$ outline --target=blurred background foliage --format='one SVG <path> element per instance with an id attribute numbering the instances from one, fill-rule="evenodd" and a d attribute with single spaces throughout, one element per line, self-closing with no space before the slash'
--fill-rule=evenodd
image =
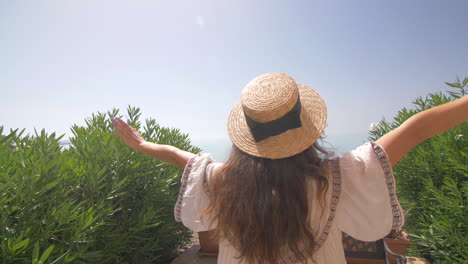
<path id="1" fill-rule="evenodd" d="M 189 242 L 191 233 L 179 223 L 174 221 L 173 210 L 180 184 L 181 170 L 174 166 L 151 158 L 128 148 L 112 132 L 111 117 L 119 116 L 119 111 L 115 109 L 106 113 L 97 113 L 86 119 L 86 126 L 73 126 L 70 147 L 64 148 L 58 143 L 63 137 L 41 131 L 31 136 L 17 130 L 6 133 L 0 128 L 0 263 L 166 263 L 177 254 L 178 250 Z M 128 123 L 140 131 L 147 140 L 164 144 L 170 144 L 191 152 L 197 153 L 201 150 L 191 145 L 188 135 L 182 134 L 179 130 L 160 127 L 154 119 L 147 119 L 143 125 L 140 121 L 140 109 L 129 107 L 127 111 Z"/>
<path id="2" fill-rule="evenodd" d="M 455 128 L 425 141 L 413 149 L 393 168 L 397 183 L 397 194 L 406 213 L 406 221 L 405 230 L 409 233 L 413 240 L 410 250 L 412 255 L 419 254 L 434 263 L 468 263 L 468 241 L 466 237 L 468 233 L 468 214 L 466 208 L 468 185 L 467 181 L 468 173 L 468 123 L 465 122 Z M 375 140 L 398 126 L 415 114 L 426 109 L 452 101 L 468 94 L 468 78 L 458 79 L 452 83 L 446 83 L 451 89 L 445 93 L 440 92 L 417 98 L 413 103 L 413 108 L 402 108 L 391 122 L 383 119 L 376 128 L 370 131 L 370 139 Z"/>

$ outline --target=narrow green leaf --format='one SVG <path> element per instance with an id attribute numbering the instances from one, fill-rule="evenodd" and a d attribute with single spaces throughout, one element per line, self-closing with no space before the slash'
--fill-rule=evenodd
<path id="1" fill-rule="evenodd" d="M 15 243 L 14 248 L 13 246 L 14 251 L 16 251 L 25 247 L 28 245 L 30 239 L 29 238 L 24 240 L 23 240 L 20 242 L 19 243 Z"/>
<path id="2" fill-rule="evenodd" d="M 461 88 L 460 84 L 458 83 L 453 83 L 445 82 L 446 85 L 456 88 Z"/>
<path id="3" fill-rule="evenodd" d="M 61 260 L 63 258 L 68 254 L 70 253 L 71 249 L 69 249 L 69 250 L 59 257 L 49 264 L 54 264 Z"/>
<path id="4" fill-rule="evenodd" d="M 32 258 L 33 262 L 38 260 L 39 256 L 39 242 L 38 240 L 35 244 L 33 251 L 33 253 Z"/>
<path id="5" fill-rule="evenodd" d="M 39 261 L 40 262 L 44 263 L 47 259 L 53 250 L 54 249 L 54 245 L 52 245 L 48 247 L 42 255 Z"/>

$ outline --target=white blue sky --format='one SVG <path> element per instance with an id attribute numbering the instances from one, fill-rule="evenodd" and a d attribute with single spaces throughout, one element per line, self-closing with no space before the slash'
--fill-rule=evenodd
<path id="1" fill-rule="evenodd" d="M 408 105 L 418 96 L 447 89 L 443 82 L 468 75 L 468 0 L 391 0 L 263 1 L 247 0 L 225 1 L 208 0 L 124 1 L 88 0 L 22 1 L 0 0 L 0 124 L 7 128 L 45 129 L 49 132 L 71 135 L 69 128 L 74 124 L 84 124 L 84 119 L 93 113 L 119 107 L 123 112 L 128 105 L 140 107 L 144 117 L 152 117 L 165 126 L 176 127 L 189 134 L 195 143 L 210 140 L 227 140 L 226 122 L 230 109 L 239 99 L 241 88 L 254 77 L 267 72 L 287 72 L 299 82 L 315 88 L 327 102 L 329 113 L 327 134 L 332 137 L 366 138 L 369 124 L 385 117 L 389 120 L 401 108 Z"/>

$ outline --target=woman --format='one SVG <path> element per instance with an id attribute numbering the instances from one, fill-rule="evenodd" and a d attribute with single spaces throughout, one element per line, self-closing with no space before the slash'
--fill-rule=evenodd
<path id="1" fill-rule="evenodd" d="M 160 160 L 174 164 L 184 169 L 180 193 L 175 210 L 175 218 L 194 231 L 199 232 L 215 229 L 219 239 L 219 250 L 218 263 L 346 263 L 341 242 L 342 231 L 360 240 L 370 241 L 382 238 L 393 229 L 399 230 L 404 222 L 402 210 L 395 194 L 395 184 L 392 168 L 407 152 L 424 140 L 458 125 L 468 119 L 468 97 L 421 112 L 375 142 L 368 143 L 333 160 L 317 143 L 326 125 L 326 105 L 318 94 L 311 88 L 298 84 L 288 75 L 281 73 L 270 73 L 254 78 L 242 91 L 241 100 L 231 111 L 228 121 L 228 132 L 234 146 L 229 160 L 224 164 L 213 162 L 209 155 L 194 155 L 171 146 L 155 144 L 144 140 L 140 134 L 120 119 L 114 119 L 115 132 L 128 146 Z"/>

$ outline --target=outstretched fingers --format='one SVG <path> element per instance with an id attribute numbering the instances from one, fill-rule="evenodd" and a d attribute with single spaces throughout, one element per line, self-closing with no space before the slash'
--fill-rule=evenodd
<path id="1" fill-rule="evenodd" d="M 124 128 L 123 124 L 127 124 L 124 121 L 119 118 L 115 118 L 111 119 L 112 121 L 112 125 L 119 130 L 122 130 L 123 126 Z"/>
<path id="2" fill-rule="evenodd" d="M 113 126 L 118 130 L 115 132 L 120 132 L 118 133 L 122 136 L 125 134 L 136 133 L 134 132 L 138 133 L 135 129 L 128 125 L 126 122 L 119 118 L 116 118 L 112 120 L 112 122 Z"/>
<path id="3" fill-rule="evenodd" d="M 122 138 L 123 135 L 119 132 L 121 131 L 116 130 L 112 132 L 120 138 Z"/>
<path id="4" fill-rule="evenodd" d="M 112 119 L 112 123 L 115 128 L 114 134 L 118 136 L 124 143 L 125 144 L 135 150 L 139 150 L 140 147 L 145 141 L 138 131 L 126 123 L 126 122 L 119 118 L 114 118 L 116 119 Z"/>

